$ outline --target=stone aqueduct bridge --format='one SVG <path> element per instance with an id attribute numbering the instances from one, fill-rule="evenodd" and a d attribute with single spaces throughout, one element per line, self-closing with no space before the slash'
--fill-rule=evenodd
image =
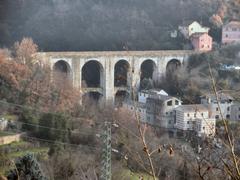
<path id="1" fill-rule="evenodd" d="M 138 89 L 142 78 L 151 78 L 155 81 L 166 74 L 166 70 L 169 63 L 173 62 L 181 64 L 185 63 L 190 55 L 196 53 L 193 51 L 181 51 L 175 50 L 177 51 L 104 51 L 82 52 L 42 52 L 38 54 L 44 61 L 49 64 L 52 70 L 57 69 L 66 73 L 75 87 L 79 89 L 83 93 L 96 92 L 100 93 L 106 102 L 114 102 L 114 100 L 116 93 L 125 91 L 131 94 L 131 92 Z M 125 83 L 118 83 L 116 79 L 117 70 L 122 76 L 124 73 L 123 67 L 127 67 Z M 90 83 L 95 80 L 87 78 L 92 76 L 96 76 L 95 83 Z M 85 79 L 91 82 L 83 83 Z"/>

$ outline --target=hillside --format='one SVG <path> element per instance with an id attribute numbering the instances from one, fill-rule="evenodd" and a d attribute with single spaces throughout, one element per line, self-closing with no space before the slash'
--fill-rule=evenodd
<path id="1" fill-rule="evenodd" d="M 170 32 L 177 29 L 178 25 L 190 20 L 196 20 L 200 21 L 205 25 L 209 25 L 209 18 L 216 10 L 218 6 L 217 0 L 210 1 L 208 0 L 153 0 L 149 1 L 141 0 L 123 0 L 119 1 L 101 0 L 44 0 L 38 1 L 34 0 L 14 1 L 2 0 L 0 3 L 0 46 L 5 47 L 9 47 L 13 42 L 18 41 L 24 37 L 32 37 L 39 46 L 41 50 L 47 51 L 56 50 L 60 51 L 75 50 L 123 50 L 127 46 L 129 50 L 173 49 L 182 49 L 183 45 L 181 39 L 170 39 Z"/>

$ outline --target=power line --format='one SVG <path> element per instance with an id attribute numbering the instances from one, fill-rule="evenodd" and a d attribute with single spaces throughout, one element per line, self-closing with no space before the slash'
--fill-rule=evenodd
<path id="1" fill-rule="evenodd" d="M 68 145 L 79 149 L 80 148 L 80 145 L 69 143 L 66 142 L 56 141 L 45 139 L 35 137 L 31 136 L 29 136 L 20 131 L 16 132 L 18 133 L 22 133 L 21 136 L 21 137 L 30 139 L 38 141 L 46 142 L 52 144 Z M 83 145 L 81 145 L 82 146 L 86 146 L 93 149 L 98 150 L 100 150 L 96 147 L 98 146 Z M 12 132 L 5 132 L 8 134 L 12 135 L 16 135 L 16 133 Z"/>
<path id="2" fill-rule="evenodd" d="M 67 130 L 61 129 L 50 127 L 44 126 L 37 124 L 27 123 L 19 121 L 15 121 L 15 123 L 23 124 L 28 125 L 33 127 L 37 127 L 53 130 L 60 131 L 69 133 L 70 132 L 74 134 L 76 133 L 77 134 L 86 135 L 90 135 L 79 131 Z"/>

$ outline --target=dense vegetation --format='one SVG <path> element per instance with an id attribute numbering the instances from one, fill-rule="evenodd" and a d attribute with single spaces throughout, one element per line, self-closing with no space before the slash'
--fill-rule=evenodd
<path id="1" fill-rule="evenodd" d="M 155 0 L 151 1 L 139 0 L 116 1 L 106 0 L 72 0 L 68 1 L 64 0 L 44 0 L 38 1 L 34 0 L 14 1 L 2 0 L 0 3 L 0 45 L 8 47 L 16 41 L 18 41 L 24 37 L 32 37 L 42 50 L 46 51 L 55 50 L 65 51 L 70 50 L 122 50 L 126 49 L 133 50 L 168 49 L 182 49 L 184 45 L 178 38 L 176 39 L 170 37 L 170 33 L 174 30 L 176 30 L 178 26 L 186 21 L 197 20 L 203 22 L 204 25 L 209 25 L 209 19 L 216 10 L 218 6 L 217 0 L 212 1 L 204 0 Z"/>

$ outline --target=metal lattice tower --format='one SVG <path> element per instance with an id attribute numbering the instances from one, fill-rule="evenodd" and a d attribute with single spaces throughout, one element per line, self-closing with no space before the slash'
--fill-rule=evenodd
<path id="1" fill-rule="evenodd" d="M 101 163 L 102 165 L 101 173 L 102 172 L 100 179 L 103 180 L 111 180 L 111 123 L 109 122 L 105 122 L 104 127 L 104 132 L 102 136 L 103 144 L 102 161 Z"/>

